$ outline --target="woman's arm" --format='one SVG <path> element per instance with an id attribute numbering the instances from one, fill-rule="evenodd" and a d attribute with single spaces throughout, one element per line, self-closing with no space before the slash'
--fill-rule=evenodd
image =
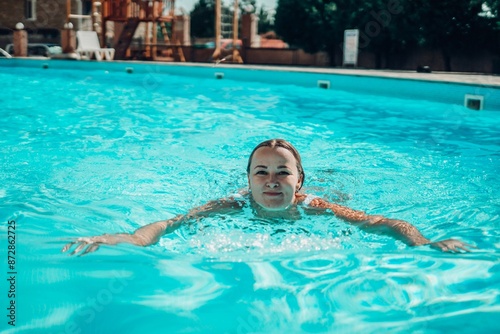
<path id="1" fill-rule="evenodd" d="M 359 226 L 359 227 L 368 232 L 387 234 L 401 241 L 410 246 L 429 245 L 434 248 L 444 251 L 458 252 L 462 251 L 470 251 L 466 248 L 471 246 L 454 239 L 449 239 L 441 241 L 433 242 L 423 236 L 418 229 L 408 222 L 401 220 L 387 218 L 379 215 L 368 215 L 364 212 L 355 210 L 336 204 L 328 202 L 320 198 L 315 198 L 310 202 L 310 206 L 317 209 L 330 210 L 341 219 Z"/>
<path id="2" fill-rule="evenodd" d="M 62 252 L 66 252 L 76 245 L 76 247 L 69 255 L 77 254 L 84 255 L 97 250 L 101 244 L 114 245 L 121 243 L 128 243 L 139 246 L 148 246 L 157 243 L 164 234 L 172 232 L 180 226 L 184 221 L 208 216 L 215 213 L 222 213 L 229 210 L 235 210 L 241 208 L 242 204 L 232 198 L 228 198 L 210 202 L 200 207 L 195 208 L 185 215 L 179 215 L 168 220 L 160 221 L 143 226 L 139 228 L 132 234 L 127 233 L 105 234 L 99 236 L 78 238 L 76 241 L 68 243 L 63 247 Z"/>
<path id="3" fill-rule="evenodd" d="M 166 230 L 173 231 L 180 225 L 179 223 L 183 216 L 178 216 L 171 219 L 163 221 L 160 221 L 141 227 L 131 234 L 126 233 L 108 234 L 104 234 L 99 236 L 89 237 L 82 237 L 73 242 L 68 243 L 63 247 L 62 252 L 67 252 L 74 244 L 76 247 L 69 255 L 73 255 L 78 253 L 83 250 L 79 255 L 84 255 L 88 253 L 96 251 L 101 244 L 114 245 L 121 243 L 128 243 L 139 246 L 148 246 L 157 243 L 161 236 L 168 232 Z"/>

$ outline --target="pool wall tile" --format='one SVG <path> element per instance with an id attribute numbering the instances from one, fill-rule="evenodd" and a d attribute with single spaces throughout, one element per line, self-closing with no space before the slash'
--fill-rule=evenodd
<path id="1" fill-rule="evenodd" d="M 478 95 L 483 96 L 484 100 L 483 110 L 489 110 L 500 111 L 500 86 L 488 85 L 477 85 L 466 83 L 452 83 L 436 81 L 401 78 L 392 78 L 362 75 L 310 72 L 307 68 L 290 70 L 291 69 L 268 68 L 257 68 L 250 66 L 246 68 L 240 68 L 229 65 L 198 64 L 121 61 L 107 62 L 85 61 L 54 60 L 27 58 L 0 59 L 0 67 L 24 67 L 43 68 L 47 70 L 61 69 L 74 70 L 117 71 L 138 74 L 167 74 L 200 78 L 203 77 L 217 79 L 217 73 L 223 73 L 224 80 L 260 82 L 268 84 L 295 85 L 309 87 L 318 87 L 318 81 L 329 81 L 331 89 L 402 98 L 427 100 L 464 106 L 464 95 Z"/>

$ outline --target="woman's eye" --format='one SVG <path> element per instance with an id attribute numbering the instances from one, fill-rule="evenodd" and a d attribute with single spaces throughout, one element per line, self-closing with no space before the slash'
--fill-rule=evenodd
<path id="1" fill-rule="evenodd" d="M 257 175 L 267 175 L 267 172 L 262 170 L 261 171 L 257 171 L 256 174 Z"/>
<path id="2" fill-rule="evenodd" d="M 280 174 L 278 175 L 290 175 L 290 173 L 286 171 L 282 171 L 278 173 Z"/>

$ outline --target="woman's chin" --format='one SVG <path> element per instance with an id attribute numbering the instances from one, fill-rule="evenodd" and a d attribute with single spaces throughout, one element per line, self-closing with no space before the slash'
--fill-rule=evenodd
<path id="1" fill-rule="evenodd" d="M 261 208 L 267 211 L 277 212 L 279 211 L 283 211 L 287 210 L 290 206 L 291 205 L 278 205 L 280 206 L 274 205 L 267 205 L 259 203 L 258 203 Z"/>

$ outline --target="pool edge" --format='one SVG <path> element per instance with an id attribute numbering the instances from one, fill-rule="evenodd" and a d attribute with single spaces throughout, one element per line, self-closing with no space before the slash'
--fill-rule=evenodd
<path id="1" fill-rule="evenodd" d="M 393 97 L 397 97 L 430 100 L 464 106 L 466 96 L 483 96 L 485 101 L 482 109 L 487 110 L 500 111 L 500 76 L 490 75 L 443 73 L 421 73 L 405 71 L 370 70 L 335 68 L 301 67 L 254 65 L 195 63 L 172 63 L 144 61 L 114 61 L 110 62 L 59 60 L 47 58 L 5 58 L 0 60 L 0 67 L 35 67 L 47 69 L 52 68 L 74 70 L 83 70 L 87 69 L 117 71 L 125 71 L 129 73 L 173 74 L 194 77 L 207 77 L 229 79 L 239 81 L 249 81 L 278 84 L 295 84 L 308 87 L 320 87 L 320 81 L 328 81 L 328 88 L 370 94 L 379 94 Z M 361 78 L 365 80 L 366 85 L 360 85 L 355 78 Z M 279 76 L 269 76 L 269 72 L 277 72 Z M 186 71 L 186 68 L 197 69 L 193 71 Z M 296 78 L 300 74 L 305 78 Z"/>

